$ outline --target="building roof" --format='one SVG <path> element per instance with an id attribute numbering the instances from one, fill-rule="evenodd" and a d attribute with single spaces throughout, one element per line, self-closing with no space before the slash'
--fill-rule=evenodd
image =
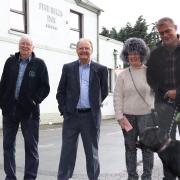
<path id="1" fill-rule="evenodd" d="M 99 14 L 104 11 L 93 3 L 88 0 L 75 0 L 75 1 L 77 4 L 78 5 L 84 8 L 96 13 Z"/>

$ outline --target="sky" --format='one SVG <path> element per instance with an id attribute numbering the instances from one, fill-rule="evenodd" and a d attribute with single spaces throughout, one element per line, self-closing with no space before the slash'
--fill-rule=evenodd
<path id="1" fill-rule="evenodd" d="M 112 0 L 89 0 L 100 8 L 104 10 L 105 11 L 101 13 L 100 18 L 100 33 L 101 31 L 103 26 L 110 30 L 113 26 L 118 32 L 123 26 L 124 28 L 129 21 L 133 27 L 138 17 L 142 15 L 145 20 L 146 20 L 147 24 L 150 24 L 155 22 L 159 19 L 166 16 L 170 17 L 174 20 L 178 27 L 178 34 L 180 31 L 180 21 L 179 8 L 178 3 L 179 5 L 179 0 L 173 0 L 169 1 L 161 0 Z"/>

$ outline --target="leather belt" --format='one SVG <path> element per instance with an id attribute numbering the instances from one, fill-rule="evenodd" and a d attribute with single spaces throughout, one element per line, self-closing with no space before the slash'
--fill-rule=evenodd
<path id="1" fill-rule="evenodd" d="M 86 113 L 91 111 L 91 108 L 79 108 L 75 110 L 79 113 Z"/>

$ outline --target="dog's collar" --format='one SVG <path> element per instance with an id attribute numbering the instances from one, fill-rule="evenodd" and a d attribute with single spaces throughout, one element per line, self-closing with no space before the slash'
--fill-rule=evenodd
<path id="1" fill-rule="evenodd" d="M 159 153 L 166 149 L 168 147 L 172 140 L 171 138 L 168 138 L 164 144 L 157 152 Z"/>

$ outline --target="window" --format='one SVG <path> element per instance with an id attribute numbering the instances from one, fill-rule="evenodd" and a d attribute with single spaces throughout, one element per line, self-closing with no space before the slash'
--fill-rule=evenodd
<path id="1" fill-rule="evenodd" d="M 82 38 L 82 14 L 79 13 L 75 11 L 71 10 L 70 11 L 70 34 L 71 44 L 75 45 L 80 38 Z"/>
<path id="2" fill-rule="evenodd" d="M 10 30 L 16 31 L 18 32 L 27 33 L 27 0 L 11 0 L 10 3 Z"/>
<path id="3" fill-rule="evenodd" d="M 112 92 L 112 69 L 108 68 L 108 91 L 111 92 Z"/>

